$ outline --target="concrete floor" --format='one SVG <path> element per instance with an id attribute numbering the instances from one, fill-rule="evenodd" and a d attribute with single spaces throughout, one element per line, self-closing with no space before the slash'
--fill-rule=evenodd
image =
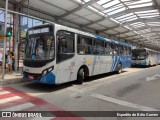
<path id="1" fill-rule="evenodd" d="M 69 83 L 56 86 L 47 85 L 34 83 L 27 83 L 12 85 L 11 87 L 21 91 L 35 97 L 45 101 L 50 104 L 54 105 L 66 111 L 72 111 L 76 114 L 81 115 L 81 113 L 76 111 L 160 111 L 160 106 L 159 102 L 160 98 L 160 70 L 160 66 L 155 66 L 148 68 L 128 68 L 124 70 L 122 74 L 117 74 L 111 73 L 92 77 L 85 81 L 83 85 L 78 85 L 74 82 Z M 87 120 L 130 120 L 134 119 L 155 120 L 159 120 L 159 117 L 147 117 L 149 118 L 143 117 L 139 118 L 133 117 L 95 117 L 96 112 L 94 113 L 90 112 L 89 116 L 88 118 L 85 114 L 83 118 Z M 106 114 L 108 113 L 103 113 Z"/>

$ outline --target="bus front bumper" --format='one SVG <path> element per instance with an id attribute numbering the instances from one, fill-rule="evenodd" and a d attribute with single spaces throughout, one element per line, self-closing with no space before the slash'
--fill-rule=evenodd
<path id="1" fill-rule="evenodd" d="M 147 62 L 143 60 L 144 61 L 136 61 L 132 62 L 132 65 L 148 65 L 148 63 Z"/>
<path id="2" fill-rule="evenodd" d="M 23 80 L 35 82 L 49 84 L 55 84 L 55 75 L 51 72 L 47 73 L 46 75 L 42 76 L 39 74 L 35 75 L 37 74 L 26 73 L 28 72 L 23 72 Z"/>

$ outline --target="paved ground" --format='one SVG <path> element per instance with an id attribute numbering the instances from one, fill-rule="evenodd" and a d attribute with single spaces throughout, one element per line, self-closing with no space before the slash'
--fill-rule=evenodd
<path id="1" fill-rule="evenodd" d="M 149 120 L 159 120 L 159 117 L 150 117 L 146 118 L 144 117 L 138 118 L 134 117 L 111 117 L 113 118 L 105 117 L 95 117 L 98 112 L 90 112 L 93 111 L 152 111 L 160 111 L 160 106 L 159 102 L 160 96 L 159 92 L 160 90 L 160 66 L 156 66 L 149 68 L 131 68 L 125 69 L 122 74 L 113 74 L 113 73 L 92 77 L 87 80 L 83 85 L 76 85 L 75 82 L 65 84 L 56 86 L 47 85 L 34 83 L 28 83 L 18 84 L 6 87 L 0 88 L 0 110 L 2 111 L 7 110 L 5 111 L 16 110 L 33 110 L 48 111 L 52 110 L 53 111 L 57 110 L 66 111 L 73 111 L 66 114 L 79 115 L 77 116 L 83 115 L 83 118 L 77 117 L 72 118 L 92 120 L 130 120 L 135 119 L 142 120 L 140 119 Z M 52 118 L 45 118 L 48 119 L 57 119 L 57 113 L 51 113 L 53 114 Z M 89 111 L 89 113 L 85 112 L 83 113 L 78 111 Z M 108 114 L 107 112 L 101 113 L 105 115 Z M 9 104 L 3 104 L 7 102 Z"/>
<path id="2" fill-rule="evenodd" d="M 3 78 L 2 80 L 2 75 L 0 75 L 0 86 L 13 85 L 14 84 L 26 82 L 22 80 L 22 72 L 20 71 L 17 72 L 14 72 L 5 74 L 4 80 Z"/>

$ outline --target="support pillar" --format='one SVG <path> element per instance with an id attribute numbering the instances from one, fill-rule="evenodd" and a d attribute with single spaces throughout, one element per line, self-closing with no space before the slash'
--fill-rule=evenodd
<path id="1" fill-rule="evenodd" d="M 18 51 L 19 37 L 19 21 L 20 23 L 19 18 L 21 17 L 17 14 L 15 14 L 14 17 L 14 49 L 15 63 L 15 71 L 17 71 L 18 63 Z"/>
<path id="2" fill-rule="evenodd" d="M 8 0 L 6 0 L 5 13 L 5 21 L 4 34 L 5 35 L 3 47 L 3 58 L 2 71 L 2 84 L 0 85 L 3 85 L 3 82 L 5 74 L 5 67 L 6 63 L 5 65 L 6 61 L 5 57 L 6 53 L 6 45 L 7 39 L 6 34 L 7 30 L 6 32 L 7 28 L 7 22 L 8 8 Z"/>

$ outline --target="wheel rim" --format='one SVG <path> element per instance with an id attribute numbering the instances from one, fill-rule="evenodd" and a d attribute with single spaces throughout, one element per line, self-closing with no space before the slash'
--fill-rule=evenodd
<path id="1" fill-rule="evenodd" d="M 82 79 L 84 79 L 84 70 L 82 74 Z"/>
<path id="2" fill-rule="evenodd" d="M 119 65 L 119 73 L 123 72 L 122 71 L 121 65 Z"/>
<path id="3" fill-rule="evenodd" d="M 122 73 L 122 69 L 120 69 L 120 73 Z"/>

